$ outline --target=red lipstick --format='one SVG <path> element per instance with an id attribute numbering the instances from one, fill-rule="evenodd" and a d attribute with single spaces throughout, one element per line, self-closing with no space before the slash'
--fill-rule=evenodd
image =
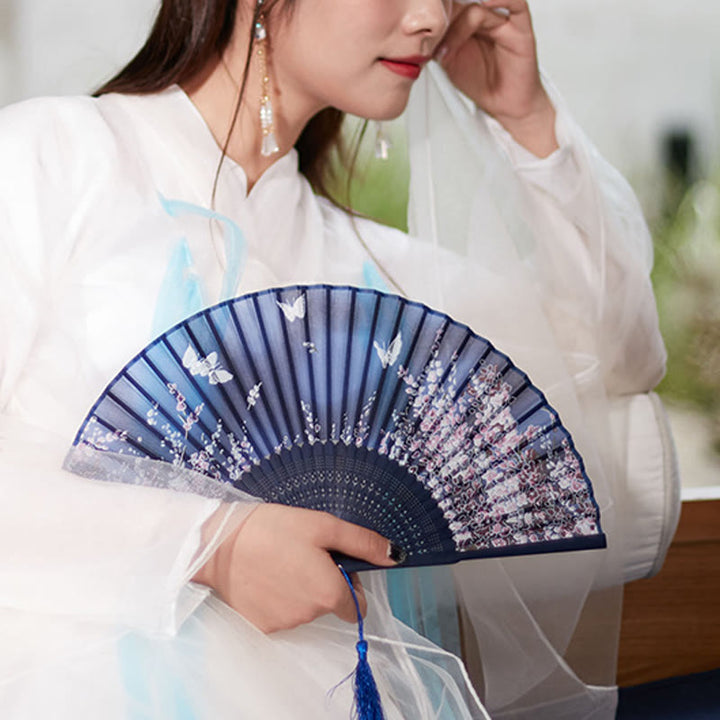
<path id="1" fill-rule="evenodd" d="M 419 56 L 413 56 L 398 58 L 381 58 L 380 60 L 383 65 L 394 73 L 413 80 L 418 78 L 424 65 L 429 59 L 429 57 Z"/>

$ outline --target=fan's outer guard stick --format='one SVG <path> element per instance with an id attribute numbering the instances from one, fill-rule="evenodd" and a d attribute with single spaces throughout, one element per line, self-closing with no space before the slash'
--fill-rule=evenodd
<path id="1" fill-rule="evenodd" d="M 607 540 L 604 533 L 600 532 L 594 535 L 530 543 L 520 545 L 485 548 L 460 552 L 436 553 L 419 554 L 409 555 L 402 565 L 389 568 L 381 568 L 364 561 L 352 558 L 343 559 L 343 564 L 348 572 L 383 569 L 391 571 L 412 567 L 422 567 L 438 565 L 451 565 L 465 560 L 525 556 L 541 554 L 558 553 L 593 550 L 599 550 L 607 547 Z"/>

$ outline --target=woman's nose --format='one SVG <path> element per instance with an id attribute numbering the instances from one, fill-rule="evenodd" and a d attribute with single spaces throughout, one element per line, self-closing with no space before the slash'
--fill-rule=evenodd
<path id="1" fill-rule="evenodd" d="M 408 0 L 406 13 L 404 18 L 403 29 L 409 34 L 421 34 L 439 38 L 444 34 L 449 22 L 449 0 Z"/>

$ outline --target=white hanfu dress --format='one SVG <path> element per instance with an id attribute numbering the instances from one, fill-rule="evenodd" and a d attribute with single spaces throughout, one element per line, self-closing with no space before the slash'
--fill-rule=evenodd
<path id="1" fill-rule="evenodd" d="M 87 480 L 61 470 L 63 459 L 89 407 L 118 370 L 155 336 L 188 314 L 227 297 L 279 285 L 322 282 L 365 286 L 387 269 L 410 298 L 437 304 L 438 278 L 442 278 L 442 308 L 510 352 L 520 349 L 511 332 L 503 346 L 509 324 L 523 324 L 524 287 L 492 269 L 459 262 L 453 252 L 431 248 L 399 232 L 349 215 L 316 196 L 298 171 L 295 151 L 277 160 L 248 193 L 243 169 L 228 159 L 221 164 L 216 196 L 210 200 L 221 153 L 203 120 L 184 92 L 176 86 L 156 95 L 38 99 L 0 111 L 0 715 L 9 720 L 48 718 L 123 720 L 350 717 L 350 685 L 328 692 L 354 668 L 356 628 L 329 617 L 295 630 L 264 636 L 191 578 L 222 537 L 253 510 L 252 502 L 229 503 L 184 492 Z M 369 578 L 371 658 L 389 718 L 484 718 L 459 662 L 392 621 L 380 575 Z M 546 162 L 530 159 L 495 127 L 494 139 L 539 209 L 531 223 L 551 223 L 553 238 L 579 272 L 593 276 L 593 257 L 577 221 L 598 211 L 589 194 L 572 190 L 592 182 L 570 139 Z M 643 301 L 633 336 L 636 346 L 622 348 L 612 366 L 613 381 L 625 394 L 650 391 L 663 372 L 664 354 L 649 284 L 639 291 Z M 494 650 L 480 647 L 486 696 L 497 715 L 537 692 L 543 678 L 525 688 L 493 684 Z M 589 695 L 585 705 L 599 717 L 611 717 L 615 691 L 610 687 Z M 472 618 L 473 583 L 481 576 L 469 569 L 456 581 Z M 496 675 L 506 678 L 506 664 L 525 660 L 504 656 L 499 644 Z M 591 582 L 579 581 L 585 595 L 601 571 L 594 567 Z M 520 709 L 518 717 L 565 717 L 539 714 Z M 533 630 L 543 643 L 543 617 Z M 515 362 L 532 362 L 532 347 Z M 561 326 L 563 339 L 581 330 Z M 521 592 L 533 597 L 532 576 Z M 625 361 L 640 352 L 643 362 Z"/>

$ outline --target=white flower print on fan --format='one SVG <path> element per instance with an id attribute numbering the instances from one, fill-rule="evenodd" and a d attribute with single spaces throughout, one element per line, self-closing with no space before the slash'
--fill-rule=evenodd
<path id="1" fill-rule="evenodd" d="M 262 386 L 262 382 L 258 382 L 253 388 L 251 388 L 246 399 L 247 409 L 250 410 L 255 406 L 260 395 L 260 390 Z"/>

